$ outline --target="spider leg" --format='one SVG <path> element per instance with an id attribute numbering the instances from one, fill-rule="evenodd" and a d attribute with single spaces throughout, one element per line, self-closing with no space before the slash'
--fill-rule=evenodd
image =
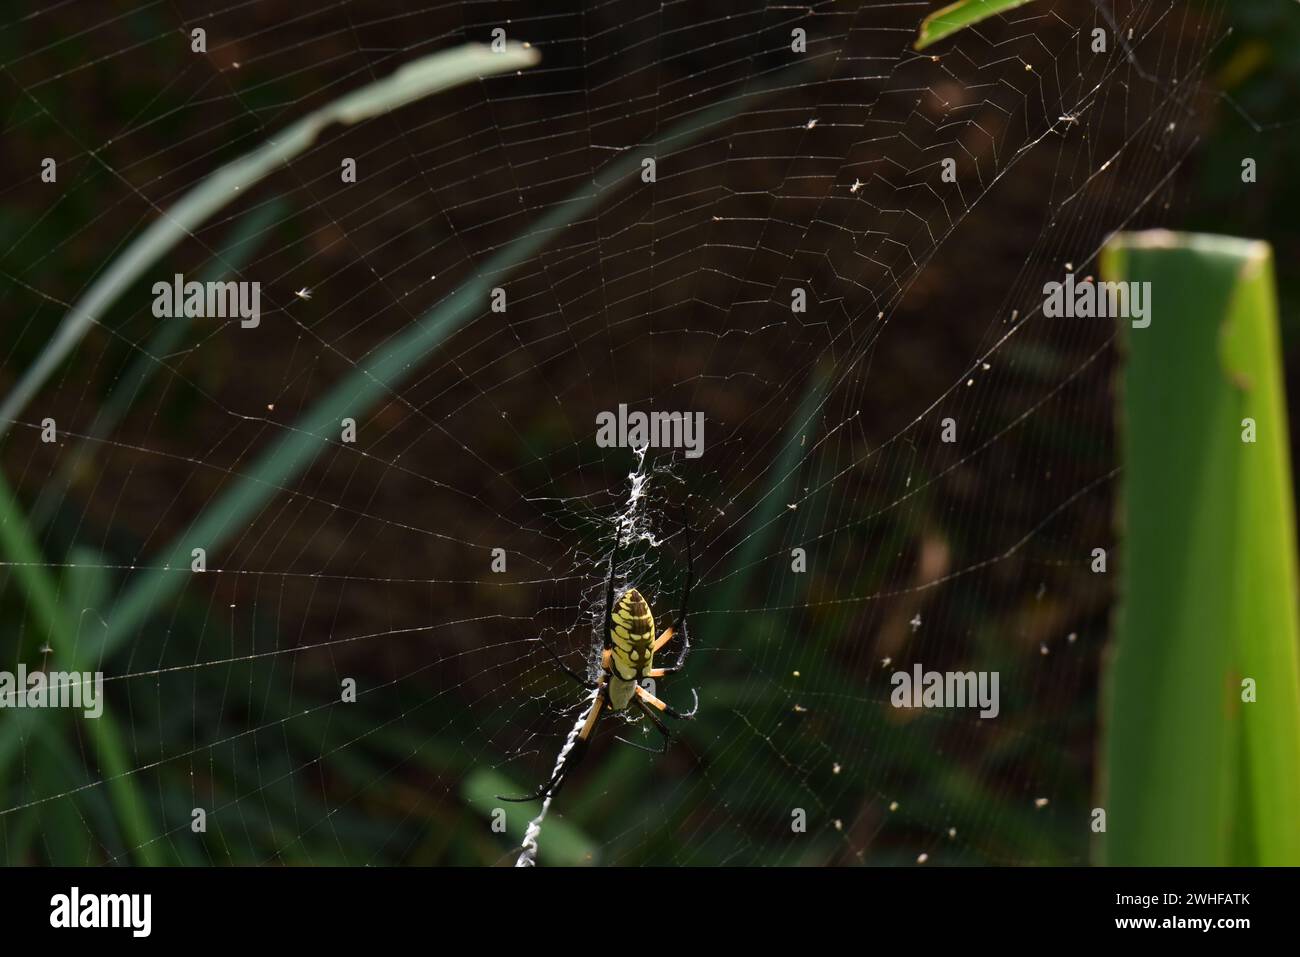
<path id="1" fill-rule="evenodd" d="M 533 794 L 517 797 L 509 797 L 501 795 L 496 795 L 497 800 L 514 803 L 523 803 L 546 799 L 555 795 L 563 784 L 571 767 L 577 763 L 585 752 L 586 741 L 577 741 L 568 755 L 564 764 L 559 767 L 549 781 Z"/>
<path id="2" fill-rule="evenodd" d="M 671 626 L 665 629 L 655 641 L 652 646 L 652 651 L 657 652 L 675 635 L 675 628 Z"/>
<path id="3" fill-rule="evenodd" d="M 680 670 L 684 665 L 692 647 L 684 616 L 679 625 L 678 629 L 681 633 L 682 641 L 681 649 L 674 664 L 671 668 L 672 671 Z"/>
<path id="4" fill-rule="evenodd" d="M 655 669 L 647 673 L 647 677 L 658 677 L 668 674 L 672 674 L 682 670 L 686 658 L 689 652 L 690 644 L 683 626 L 683 634 L 684 644 L 676 662 L 671 666 Z M 676 632 L 674 627 L 668 627 L 652 645 L 652 653 L 656 652 L 674 637 Z"/>
<path id="5" fill-rule="evenodd" d="M 640 698 L 635 698 L 634 702 L 639 711 L 650 721 L 663 737 L 663 744 L 661 748 L 657 749 L 647 747 L 620 737 L 616 738 L 616 740 L 652 754 L 665 754 L 672 739 L 671 732 L 663 722 L 647 708 Z"/>
<path id="6" fill-rule="evenodd" d="M 584 757 L 588 747 L 591 733 L 599 716 L 606 697 L 602 690 L 596 697 L 582 728 L 564 761 L 557 768 L 549 781 L 533 794 L 521 797 L 508 797 L 497 795 L 495 799 L 507 802 L 521 803 L 550 798 L 556 794 L 566 779 L 569 773 Z"/>
<path id="7" fill-rule="evenodd" d="M 691 719 L 698 710 L 698 696 L 693 688 L 692 693 L 694 701 L 693 707 L 688 712 L 679 712 L 649 692 L 642 685 L 637 685 L 635 691 L 638 701 L 652 706 L 674 718 L 681 719 Z"/>
<path id="8" fill-rule="evenodd" d="M 536 639 L 541 646 L 564 672 L 577 683 L 589 690 L 595 690 L 597 683 L 580 676 L 563 662 L 557 653 L 542 639 Z"/>
<path id="9" fill-rule="evenodd" d="M 661 754 L 666 753 L 667 748 L 652 748 L 635 742 L 625 738 L 616 736 L 614 739 L 615 741 L 646 752 L 652 754 Z"/>

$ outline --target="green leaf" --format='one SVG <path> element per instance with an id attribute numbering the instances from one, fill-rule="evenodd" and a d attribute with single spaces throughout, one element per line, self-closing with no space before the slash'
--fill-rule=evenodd
<path id="1" fill-rule="evenodd" d="M 68 664 L 60 671 L 96 670 L 82 666 L 78 651 L 78 629 L 73 617 L 81 610 L 76 596 L 103 598 L 108 588 L 94 585 L 94 572 L 84 573 L 72 568 L 62 596 L 48 571 L 25 518 L 4 477 L 0 473 L 0 553 L 21 584 L 24 597 L 55 653 L 64 656 Z M 157 850 L 151 842 L 153 831 L 131 775 L 129 761 L 113 716 L 106 710 L 98 718 L 85 720 L 87 732 L 94 744 L 123 831 L 131 841 L 138 860 L 146 865 L 162 863 Z M 18 709 L 7 715 L 0 738 L 0 772 L 5 768 L 20 746 L 34 735 L 54 735 L 60 732 L 54 725 L 55 713 Z M 74 552 L 74 562 L 79 558 L 101 568 L 104 563 L 100 555 Z"/>
<path id="2" fill-rule="evenodd" d="M 156 374 L 167 365 L 159 359 L 178 349 L 190 329 L 189 317 L 179 316 L 159 325 L 147 344 L 115 384 L 83 435 L 66 449 L 56 479 L 45 483 L 30 513 L 31 526 L 38 529 L 45 527 L 54 511 L 80 472 L 88 467 L 103 437 L 111 433 Z M 240 218 L 222 247 L 216 251 L 198 277 L 201 282 L 221 280 L 238 275 L 265 234 L 284 213 L 288 204 L 277 198 L 256 206 Z"/>
<path id="3" fill-rule="evenodd" d="M 19 585 L 25 602 L 47 640 L 54 642 L 59 641 L 67 631 L 61 610 L 56 586 L 46 570 L 44 559 L 37 545 L 20 504 L 14 495 L 4 475 L 0 471 L 0 554 L 3 558 L 6 574 L 12 575 Z M 19 661 L 35 650 L 29 647 L 19 650 Z"/>
<path id="4" fill-rule="evenodd" d="M 537 223 L 484 262 L 475 278 L 467 281 L 398 336 L 365 357 L 247 469 L 204 512 L 161 553 L 151 569 L 133 579 L 110 616 L 105 648 L 110 654 L 146 620 L 158 605 L 192 578 L 189 568 L 191 548 L 202 545 L 211 556 L 219 546 L 238 534 L 273 496 L 286 490 L 289 483 L 311 463 L 326 443 L 337 437 L 342 416 L 358 417 L 401 385 L 444 340 L 482 310 L 492 287 L 504 276 L 539 252 L 554 236 L 589 213 L 617 184 L 627 182 L 640 167 L 641 157 L 676 148 L 738 114 L 751 100 L 785 88 L 806 74 L 807 66 L 800 64 L 736 92 L 720 102 L 693 114 L 653 141 L 610 162 L 566 200 L 549 209 Z"/>
<path id="5" fill-rule="evenodd" d="M 213 172 L 142 232 L 70 309 L 53 338 L 0 406 L 0 438 L 54 370 L 124 291 L 184 237 L 188 236 L 209 216 L 309 147 L 323 129 L 334 123 L 351 124 L 383 114 L 426 96 L 484 76 L 523 69 L 540 61 L 538 51 L 524 44 L 510 43 L 498 54 L 482 44 L 472 43 L 421 58 L 310 113 L 253 150 Z"/>
<path id="6" fill-rule="evenodd" d="M 1120 522 L 1123 545 L 1118 626 L 1106 681 L 1104 862 L 1119 865 L 1300 865 L 1300 679 L 1296 544 L 1289 445 L 1271 251 L 1266 243 L 1220 237 L 1153 232 L 1119 236 L 1108 245 L 1101 264 L 1107 280 L 1151 282 L 1151 326 L 1128 330 L 1120 419 L 1124 468 Z M 1256 442 L 1242 441 L 1245 419 L 1255 421 Z M 1243 680 L 1254 680 L 1256 701 L 1244 701 Z"/>
<path id="7" fill-rule="evenodd" d="M 922 21 L 914 49 L 922 50 L 959 31 L 1000 13 L 1022 6 L 1031 0 L 959 0 L 930 14 Z"/>
<path id="8" fill-rule="evenodd" d="M 503 276 L 539 252 L 565 228 L 584 217 L 622 183 L 630 181 L 644 155 L 675 149 L 739 114 L 756 99 L 803 81 L 813 67 L 803 62 L 730 93 L 720 101 L 695 111 L 639 150 L 627 150 L 482 265 L 476 277 L 462 285 L 403 332 L 358 362 L 315 406 L 241 474 L 157 557 L 151 568 L 132 577 L 107 615 L 101 649 L 105 659 L 132 639 L 160 604 L 190 581 L 190 549 L 200 542 L 210 553 L 241 532 L 271 498 L 283 492 L 337 433 L 341 416 L 357 416 L 401 385 L 445 338 L 481 311 L 488 292 Z M 348 97 L 298 123 L 283 136 L 213 174 L 164 218 L 133 243 L 65 320 L 64 326 L 0 411 L 0 435 L 39 385 L 85 330 L 68 330 L 68 323 L 90 325 L 89 315 L 106 309 L 124 288 L 179 238 L 173 226 L 181 221 L 191 228 L 218 206 L 216 194 L 236 183 L 251 183 L 268 171 L 268 149 L 282 162 L 307 145 L 296 132 L 308 123 L 314 136 L 323 114 L 351 123 L 379 102 L 365 97 Z M 132 784 L 112 735 L 104 733 L 104 778 L 118 792 Z M 0 729 L 0 776 L 12 761 L 27 725 L 15 721 Z M 410 97 L 414 87 L 433 82 L 430 76 L 406 75 L 389 89 L 394 99 Z M 143 859 L 155 846 L 142 841 L 139 829 L 131 828 L 130 840 Z M 498 66 L 505 65 L 504 54 L 492 54 Z M 0 499 L 0 521 L 5 515 L 5 502 Z M 201 198 L 209 207 L 195 212 Z M 93 312 L 84 304 L 94 298 Z M 21 521 L 21 511 L 9 509 Z"/>
<path id="9" fill-rule="evenodd" d="M 526 826 L 535 814 L 536 803 L 515 804 L 499 801 L 495 795 L 521 791 L 521 785 L 497 772 L 486 768 L 478 768 L 465 779 L 461 793 L 470 806 L 483 813 L 488 820 L 484 824 L 485 828 L 503 809 L 506 831 L 502 836 L 511 840 L 517 845 L 522 842 Z M 594 863 L 598 850 L 596 843 L 574 825 L 562 817 L 551 815 L 545 825 L 545 841 L 540 841 L 538 850 L 541 862 L 549 865 L 572 866 Z"/>

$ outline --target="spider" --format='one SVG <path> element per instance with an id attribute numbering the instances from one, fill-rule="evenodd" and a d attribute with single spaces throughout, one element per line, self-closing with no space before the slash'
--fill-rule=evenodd
<path id="1" fill-rule="evenodd" d="M 601 657 L 601 672 L 597 681 L 592 682 L 571 670 L 547 644 L 541 645 L 569 677 L 596 695 L 570 752 L 551 778 L 534 793 L 523 797 L 496 797 L 507 802 L 525 802 L 550 798 L 559 790 L 567 775 L 586 753 L 592 732 L 603 709 L 618 713 L 634 708 L 663 735 L 663 746 L 656 750 L 622 738 L 616 740 L 653 753 L 665 754 L 672 739 L 670 730 L 656 714 L 656 710 L 676 719 L 691 719 L 698 709 L 698 696 L 692 688 L 693 706 L 688 712 L 679 712 L 657 697 L 641 683 L 645 679 L 653 679 L 676 673 L 682 669 L 690 650 L 690 640 L 686 625 L 687 607 L 693 576 L 690 531 L 686 526 L 686 567 L 680 612 L 676 626 L 670 626 L 656 638 L 654 619 L 649 604 L 635 587 L 630 587 L 614 602 L 616 547 L 611 554 L 605 601 L 604 646 Z M 675 636 L 675 627 L 680 630 L 683 645 L 676 661 L 671 667 L 654 668 L 653 656 Z"/>

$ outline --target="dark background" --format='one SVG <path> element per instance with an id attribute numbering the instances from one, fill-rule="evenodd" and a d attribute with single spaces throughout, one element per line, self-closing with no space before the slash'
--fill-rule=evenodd
<path id="1" fill-rule="evenodd" d="M 414 11 L 395 3 L 303 5 L 262 0 L 212 12 L 207 4 L 63 4 L 38 15 L 6 14 L 0 34 L 5 122 L 0 220 L 0 390 L 12 386 L 82 290 L 155 215 L 210 172 L 308 111 L 420 54 L 487 37 L 497 24 L 541 49 L 542 63 L 520 76 L 490 78 L 351 128 L 330 128 L 311 150 L 217 214 L 112 309 L 9 432 L 0 455 L 51 569 L 75 560 L 102 570 L 102 596 L 83 621 L 107 615 L 122 586 L 365 354 L 410 324 L 623 152 L 792 64 L 790 29 L 808 30 L 808 70 L 717 129 L 658 151 L 658 182 L 606 187 L 592 210 L 508 278 L 509 313 L 480 315 L 427 357 L 385 403 L 358 415 L 358 447 L 333 446 L 249 524 L 103 668 L 125 740 L 126 787 L 143 812 L 147 851 L 123 824 L 95 744 L 73 720 L 55 729 L 62 749 L 0 733 L 0 845 L 7 863 L 509 863 L 532 806 L 510 807 L 508 836 L 490 830 L 493 791 L 530 789 L 548 774 L 579 697 L 530 639 L 547 637 L 581 667 L 632 456 L 594 445 L 594 414 L 618 406 L 705 411 L 707 452 L 696 462 L 655 455 L 647 521 L 664 546 L 625 555 L 622 567 L 668 623 L 682 576 L 684 501 L 696 548 L 692 664 L 662 694 L 680 705 L 698 688 L 702 713 L 662 759 L 617 745 L 607 728 L 543 826 L 542 860 L 656 863 L 1012 863 L 1086 863 L 1098 729 L 1096 695 L 1112 604 L 1111 576 L 1088 571 L 1091 548 L 1114 548 L 1113 325 L 1015 321 L 1038 307 L 1044 280 L 1095 272 L 1095 252 L 1113 229 L 1165 226 L 1268 238 L 1278 259 L 1288 363 L 1296 361 L 1297 153 L 1300 10 L 1290 3 L 1035 3 L 918 55 L 909 46 L 927 4 L 452 4 Z M 153 353 L 152 281 L 200 271 L 252 221 L 237 277 L 263 283 L 263 325 L 250 332 L 197 323 L 164 357 Z M 894 666 L 999 670 L 1004 710 L 998 722 L 890 709 L 887 656 Z M 0 586 L 3 661 L 48 662 L 21 587 L 6 573 Z M 161 359 L 105 439 L 78 443 L 143 352 Z M 74 437 L 42 445 L 36 423 L 51 415 Z M 213 809 L 205 836 L 189 832 L 191 808 Z M 43 156 L 59 159 L 58 186 L 39 183 Z M 337 182 L 342 156 L 358 159 L 359 183 Z M 492 547 L 511 555 L 505 577 L 487 572 Z M 793 286 L 809 289 L 808 315 L 788 311 Z M 940 183 L 938 162 L 958 158 L 959 184 Z M 1089 50 L 1095 25 L 1113 37 L 1108 55 Z M 789 573 L 794 546 L 809 550 L 808 574 Z M 190 53 L 188 30 L 207 30 L 208 54 Z M 1259 183 L 1241 184 L 1242 157 L 1258 160 Z M 355 705 L 336 701 L 347 676 L 362 690 Z M 937 440 L 947 416 L 961 428 L 955 447 Z M 808 833 L 790 832 L 793 808 L 808 812 Z M 1110 17 L 1135 39 L 1116 49 Z"/>

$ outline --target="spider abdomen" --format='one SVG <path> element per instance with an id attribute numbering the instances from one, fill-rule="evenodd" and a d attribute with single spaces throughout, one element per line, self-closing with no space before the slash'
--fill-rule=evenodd
<path id="1" fill-rule="evenodd" d="M 617 602 L 611 616 L 611 625 L 609 637 L 611 674 L 609 688 L 610 704 L 614 710 L 620 710 L 627 706 L 635 692 L 635 685 L 653 666 L 655 631 L 654 621 L 649 605 L 635 588 L 630 588 Z"/>

